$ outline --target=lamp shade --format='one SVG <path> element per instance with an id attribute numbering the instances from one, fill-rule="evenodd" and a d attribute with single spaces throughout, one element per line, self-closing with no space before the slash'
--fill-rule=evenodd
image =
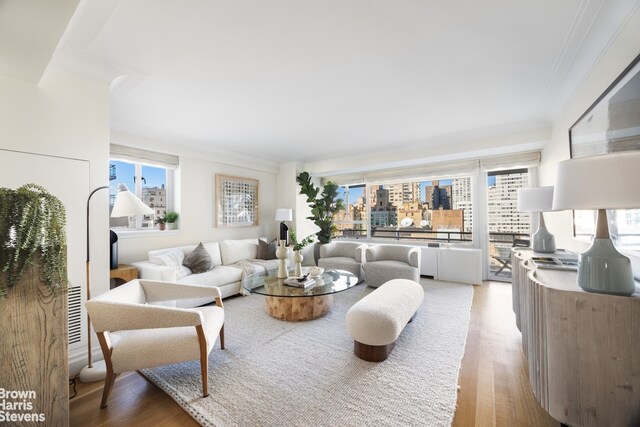
<path id="1" fill-rule="evenodd" d="M 630 151 L 568 160 L 558 163 L 553 202 L 553 210 L 580 209 L 631 209 L 640 207 L 640 190 L 638 186 L 640 182 L 640 151 Z"/>
<path id="2" fill-rule="evenodd" d="M 554 210 L 553 207 L 553 202 L 554 186 L 545 186 L 547 187 L 527 188 L 518 189 L 517 206 L 517 210 L 523 212 L 545 212 Z"/>
<path id="3" fill-rule="evenodd" d="M 125 217 L 134 216 L 142 214 L 146 214 L 150 215 L 154 213 L 153 209 L 145 204 L 136 196 L 131 192 L 128 189 L 125 184 L 120 184 L 119 187 L 120 191 L 117 193 L 113 208 L 111 213 L 111 217 Z"/>
<path id="4" fill-rule="evenodd" d="M 275 219 L 277 221 L 292 221 L 292 209 L 289 209 L 281 208 L 276 210 Z"/>

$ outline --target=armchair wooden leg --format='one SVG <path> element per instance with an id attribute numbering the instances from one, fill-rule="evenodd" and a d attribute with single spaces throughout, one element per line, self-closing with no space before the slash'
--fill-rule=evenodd
<path id="1" fill-rule="evenodd" d="M 196 329 L 199 341 L 200 353 L 201 372 L 203 389 L 203 397 L 208 397 L 208 359 L 207 344 L 205 335 L 202 326 L 198 325 Z"/>
<path id="2" fill-rule="evenodd" d="M 225 348 L 224 341 L 224 323 L 220 330 L 219 337 L 220 335 L 220 341 L 221 349 L 223 349 Z"/>
<path id="3" fill-rule="evenodd" d="M 107 366 L 107 372 L 104 386 L 103 390 L 103 394 L 100 408 L 103 409 L 107 407 L 107 400 L 112 389 L 115 381 L 116 376 L 110 366 Z"/>
<path id="4" fill-rule="evenodd" d="M 97 335 L 104 357 L 106 368 L 106 376 L 103 390 L 103 394 L 100 408 L 103 409 L 107 407 L 107 400 L 112 389 L 117 375 L 114 373 L 111 361 L 111 355 L 112 349 L 109 336 L 107 332 L 99 332 Z"/>

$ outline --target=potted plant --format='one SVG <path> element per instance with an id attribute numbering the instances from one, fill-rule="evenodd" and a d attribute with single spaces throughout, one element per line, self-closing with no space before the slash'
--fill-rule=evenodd
<path id="1" fill-rule="evenodd" d="M 156 218 L 155 223 L 156 224 L 159 226 L 159 230 L 165 230 L 166 225 L 166 221 L 165 217 L 160 216 Z"/>
<path id="2" fill-rule="evenodd" d="M 312 220 L 319 230 L 316 234 L 320 244 L 325 244 L 331 242 L 333 235 L 337 229 L 334 223 L 334 215 L 339 211 L 344 209 L 344 204 L 342 199 L 338 197 L 338 185 L 330 181 L 325 184 L 321 192 L 319 187 L 315 187 L 308 172 L 303 172 L 298 175 L 296 179 L 300 186 L 300 194 L 305 195 L 311 209 L 311 216 L 306 218 Z M 319 247 L 318 247 L 314 254 L 316 261 L 319 257 Z"/>
<path id="3" fill-rule="evenodd" d="M 315 237 L 312 235 L 307 237 L 300 241 L 297 240 L 297 236 L 295 230 L 291 230 L 289 233 L 291 242 L 293 248 L 294 254 L 293 258 L 294 262 L 294 276 L 298 277 L 302 276 L 301 270 L 301 264 L 303 260 L 303 257 L 300 252 L 302 249 L 315 241 Z"/>
<path id="4" fill-rule="evenodd" d="M 64 205 L 42 187 L 34 184 L 27 184 L 15 190 L 0 187 L 0 239 L 2 239 L 0 247 L 0 299 L 4 298 L 8 289 L 14 287 L 20 280 L 25 271 L 34 265 L 40 265 L 42 273 L 42 279 L 52 293 L 67 287 L 66 263 L 66 243 L 65 224 L 66 220 Z"/>
<path id="5" fill-rule="evenodd" d="M 4 367 L 0 372 L 0 384 L 10 390 L 34 390 L 33 406 L 43 413 L 49 425 L 68 425 L 67 318 L 67 245 L 65 225 L 66 217 L 63 203 L 40 186 L 33 184 L 28 184 L 16 189 L 0 188 L 0 324 L 2 328 L 0 335 L 0 359 Z M 47 401 L 46 396 L 56 396 L 55 400 Z"/>
<path id="6" fill-rule="evenodd" d="M 173 211 L 170 211 L 166 212 L 165 217 L 164 216 L 167 225 L 167 229 L 172 230 L 177 228 L 176 225 L 177 220 L 179 216 L 178 212 Z"/>

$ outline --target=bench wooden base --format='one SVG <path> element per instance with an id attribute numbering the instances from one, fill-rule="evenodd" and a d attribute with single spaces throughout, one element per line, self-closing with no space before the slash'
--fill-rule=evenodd
<path id="1" fill-rule="evenodd" d="M 357 341 L 354 341 L 354 354 L 361 359 L 366 361 L 375 362 L 380 362 L 386 360 L 391 353 L 395 345 L 395 342 L 386 345 L 376 346 L 363 344 Z"/>

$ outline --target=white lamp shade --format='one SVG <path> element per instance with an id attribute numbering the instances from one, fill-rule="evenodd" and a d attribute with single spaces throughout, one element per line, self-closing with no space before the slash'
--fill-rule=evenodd
<path id="1" fill-rule="evenodd" d="M 553 202 L 554 186 L 545 186 L 547 187 L 523 188 L 518 190 L 517 206 L 517 210 L 523 212 L 545 212 L 553 210 Z"/>
<path id="2" fill-rule="evenodd" d="M 277 221 L 292 221 L 292 209 L 287 209 L 281 208 L 276 210 L 275 219 Z"/>
<path id="3" fill-rule="evenodd" d="M 154 213 L 153 209 L 143 203 L 140 199 L 127 189 L 126 185 L 122 184 L 120 186 L 120 190 L 117 194 L 111 214 L 111 217 L 125 217 L 134 216 L 142 214 L 146 214 L 150 215 Z"/>
<path id="4" fill-rule="evenodd" d="M 568 160 L 558 163 L 553 203 L 554 210 L 579 209 L 631 209 L 640 207 L 640 151 L 630 151 Z"/>

